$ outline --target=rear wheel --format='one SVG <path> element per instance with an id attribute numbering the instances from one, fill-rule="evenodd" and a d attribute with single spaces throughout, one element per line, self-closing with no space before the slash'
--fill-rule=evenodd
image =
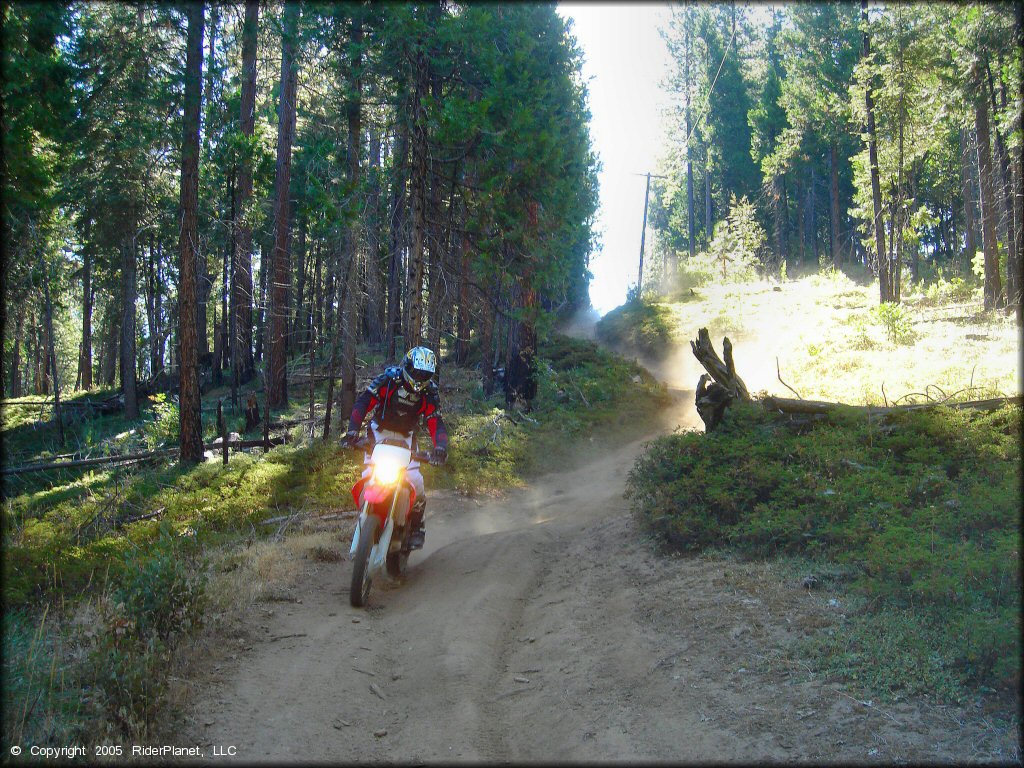
<path id="1" fill-rule="evenodd" d="M 372 580 L 369 565 L 370 553 L 377 538 L 380 526 L 379 519 L 373 514 L 368 514 L 361 526 L 358 545 L 354 556 L 350 590 L 350 602 L 353 607 L 364 607 L 367 602 Z"/>

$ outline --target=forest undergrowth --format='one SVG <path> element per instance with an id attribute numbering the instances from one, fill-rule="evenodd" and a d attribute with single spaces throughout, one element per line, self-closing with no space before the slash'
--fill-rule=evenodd
<path id="1" fill-rule="evenodd" d="M 328 560 L 340 559 L 343 543 L 314 523 L 322 517 L 351 509 L 350 487 L 361 470 L 361 456 L 338 447 L 337 440 L 310 439 L 308 423 L 295 423 L 308 415 L 307 386 L 299 384 L 287 411 L 271 412 L 272 422 L 291 423 L 289 443 L 268 451 L 233 452 L 226 467 L 217 458 L 185 471 L 170 461 L 141 469 L 64 470 L 6 486 L 4 502 L 4 736 L 7 743 L 50 745 L 152 735 L 173 697 L 169 680 L 179 675 L 198 639 L 286 581 L 295 551 Z M 484 397 L 477 370 L 442 366 L 442 406 L 452 442 L 447 466 L 423 468 L 427 487 L 467 494 L 493 494 L 520 484 L 556 459 L 565 466 L 602 447 L 589 436 L 635 437 L 646 431 L 666 401 L 665 388 L 643 369 L 608 353 L 592 343 L 555 335 L 539 349 L 537 397 L 532 411 L 505 410 L 501 391 Z M 99 418 L 87 428 L 109 440 L 139 440 L 169 430 L 175 415 L 167 399 L 157 398 L 133 425 L 118 415 Z M 368 350 L 362 357 L 361 385 L 380 371 L 385 361 Z M 39 455 L 52 453 L 45 426 L 35 425 Z M 312 520 L 312 526 L 294 525 L 295 537 L 280 536 L 285 520 Z M 29 429 L 29 420 L 9 417 L 4 430 Z M 241 415 L 228 418 L 228 429 L 242 431 Z M 124 524 L 124 520 L 158 511 L 158 517 Z M 205 400 L 208 407 L 226 393 L 214 389 Z"/>
<path id="2" fill-rule="evenodd" d="M 846 682 L 867 696 L 890 700 L 923 694 L 941 703 L 987 694 L 1013 697 L 1020 683 L 1021 575 L 1020 564 L 1021 408 L 1010 405 L 989 413 L 941 407 L 884 419 L 845 408 L 815 423 L 792 426 L 755 405 L 735 405 L 716 432 L 680 431 L 652 442 L 629 476 L 627 495 L 638 518 L 671 550 L 785 562 L 795 584 L 835 594 L 836 622 L 811 629 L 787 651 L 822 675 Z M 663 317 L 673 317 L 674 345 L 663 348 L 661 359 L 682 373 L 677 385 L 693 388 L 701 369 L 683 343 L 706 326 L 717 348 L 725 335 L 735 343 L 736 369 L 756 399 L 764 394 L 876 406 L 915 403 L 951 403 L 1019 394 L 1019 334 L 1011 315 L 983 311 L 980 282 L 942 276 L 914 287 L 902 304 L 877 306 L 877 288 L 858 274 L 829 270 L 792 280 L 760 279 L 716 285 L 698 279 L 674 294 L 644 298 Z"/>

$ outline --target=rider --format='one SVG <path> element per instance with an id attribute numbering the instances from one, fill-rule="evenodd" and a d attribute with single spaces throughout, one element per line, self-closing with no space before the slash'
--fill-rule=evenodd
<path id="1" fill-rule="evenodd" d="M 388 367 L 374 379 L 356 401 L 351 412 L 349 428 L 342 443 L 351 446 L 358 440 L 363 421 L 368 413 L 373 411 L 367 433 L 373 443 L 388 436 L 402 438 L 412 450 L 416 450 L 416 430 L 421 419 L 426 422 L 434 446 L 430 460 L 430 464 L 443 464 L 447 457 L 447 432 L 440 413 L 440 400 L 436 377 L 436 356 L 427 347 L 417 346 L 408 351 L 401 366 Z M 409 465 L 406 476 L 415 489 L 415 500 L 412 508 L 410 544 L 412 548 L 422 548 L 425 537 L 423 518 L 426 502 L 423 478 L 419 470 L 419 462 L 414 460 Z M 362 476 L 367 477 L 370 471 L 368 466 Z"/>

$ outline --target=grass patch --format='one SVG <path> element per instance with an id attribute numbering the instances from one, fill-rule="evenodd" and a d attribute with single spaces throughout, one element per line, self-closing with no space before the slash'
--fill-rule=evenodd
<path id="1" fill-rule="evenodd" d="M 722 547 L 746 557 L 800 556 L 837 563 L 855 574 L 847 589 L 862 602 L 841 634 L 819 636 L 809 646 L 825 668 L 880 694 L 927 691 L 949 700 L 961 698 L 971 687 L 1009 688 L 1019 682 L 1021 584 L 1019 542 L 1021 409 L 1009 406 L 989 414 L 940 408 L 903 414 L 883 423 L 846 411 L 797 431 L 776 420 L 755 404 L 731 408 L 721 428 L 710 434 L 680 433 L 654 440 L 629 475 L 627 493 L 635 513 L 670 545 L 690 552 Z"/>
<path id="2" fill-rule="evenodd" d="M 50 603 L 39 615 L 25 609 L 5 610 L 3 647 L 4 705 L 3 732 L 5 743 L 29 747 L 77 742 L 89 747 L 112 740 L 139 739 L 149 733 L 166 701 L 168 676 L 177 647 L 202 624 L 205 602 L 205 571 L 198 561 L 199 551 L 194 536 L 180 536 L 165 524 L 151 546 L 126 551 L 122 580 L 76 603 Z"/>

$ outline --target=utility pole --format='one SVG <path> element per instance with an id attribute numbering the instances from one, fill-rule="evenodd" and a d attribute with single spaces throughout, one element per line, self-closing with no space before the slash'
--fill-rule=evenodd
<path id="1" fill-rule="evenodd" d="M 637 289 L 637 298 L 641 297 L 643 262 L 646 228 L 650 183 L 651 178 L 667 178 L 662 175 L 655 175 L 649 172 L 645 174 L 633 174 L 636 175 L 645 175 L 647 180 L 646 182 L 645 199 L 640 249 L 639 267 Z"/>

